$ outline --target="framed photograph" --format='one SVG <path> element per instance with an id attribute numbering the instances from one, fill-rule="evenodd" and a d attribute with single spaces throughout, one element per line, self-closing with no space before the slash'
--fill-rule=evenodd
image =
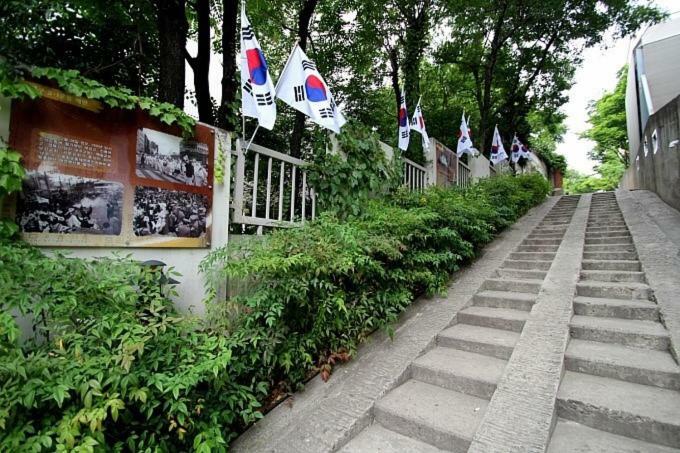
<path id="1" fill-rule="evenodd" d="M 179 137 L 143 127 L 138 131 L 136 153 L 136 175 L 141 178 L 157 180 L 199 187 L 204 187 L 208 185 L 208 161 L 209 149 L 207 144 L 194 141 L 183 140 Z"/>
<path id="2" fill-rule="evenodd" d="M 17 220 L 22 232 L 33 233 L 84 234 L 93 235 L 121 235 L 124 185 L 118 182 L 87 178 L 55 172 L 29 171 L 24 179 L 22 192 L 19 199 L 17 214 Z"/>
<path id="3" fill-rule="evenodd" d="M 208 197 L 202 194 L 170 190 L 151 187 L 138 186 L 135 188 L 133 226 L 134 235 L 138 237 L 149 236 L 158 236 L 184 238 L 200 238 L 205 236 L 208 211 Z"/>

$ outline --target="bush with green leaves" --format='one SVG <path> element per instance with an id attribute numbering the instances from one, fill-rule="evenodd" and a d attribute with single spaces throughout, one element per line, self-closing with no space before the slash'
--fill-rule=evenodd
<path id="1" fill-rule="evenodd" d="M 251 279 L 251 290 L 226 302 L 210 302 L 214 304 L 237 304 L 242 307 L 238 321 L 230 318 L 224 333 L 245 329 L 258 337 L 257 348 L 263 358 L 258 380 L 274 385 L 283 382 L 293 389 L 303 382 L 313 367 L 342 351 L 353 352 L 364 337 L 377 328 L 390 326 L 418 294 L 431 294 L 444 289 L 450 275 L 460 264 L 473 258 L 476 249 L 489 242 L 495 234 L 544 198 L 550 189 L 547 183 L 538 173 L 516 177 L 501 176 L 464 190 L 432 188 L 420 193 L 399 192 L 391 198 L 369 201 L 359 215 L 341 219 L 331 213 L 302 228 L 275 231 L 260 241 L 250 242 L 238 249 L 226 248 L 215 250 L 202 264 L 202 269 L 214 286 L 225 278 Z M 211 320 L 219 331 L 222 319 L 216 317 Z"/>
<path id="2" fill-rule="evenodd" d="M 238 252 L 229 248 L 214 250 L 201 265 L 215 292 L 223 276 L 251 279 L 251 290 L 231 300 L 211 303 L 238 305 L 228 321 L 218 316 L 203 321 L 177 313 L 160 287 L 159 274 L 126 258 L 85 260 L 46 254 L 19 242 L 0 241 L 0 427 L 0 451 L 225 451 L 231 439 L 260 417 L 262 408 L 270 406 L 274 393 L 298 388 L 318 369 L 326 379 L 334 363 L 348 359 L 365 337 L 377 328 L 389 329 L 417 295 L 443 291 L 451 274 L 495 234 L 545 197 L 549 188 L 539 175 L 496 177 L 463 190 L 433 188 L 417 193 L 399 192 L 385 199 L 368 199 L 360 214 L 341 219 L 330 212 L 301 228 L 278 230 Z M 22 341 L 17 314 L 32 326 L 32 335 Z"/>
<path id="3" fill-rule="evenodd" d="M 1 242 L 0 247 L 0 348 L 0 451 L 82 451 L 125 450 L 133 451 L 224 450 L 236 426 L 246 425 L 260 416 L 258 399 L 264 397 L 264 386 L 238 384 L 234 377 L 239 375 L 240 359 L 234 358 L 232 339 L 203 329 L 198 321 L 177 313 L 161 291 L 157 273 L 126 259 L 102 259 L 90 261 L 57 256 L 47 257 L 36 249 L 18 242 Z M 23 341 L 13 315 L 20 315 L 33 326 L 33 335 Z"/>

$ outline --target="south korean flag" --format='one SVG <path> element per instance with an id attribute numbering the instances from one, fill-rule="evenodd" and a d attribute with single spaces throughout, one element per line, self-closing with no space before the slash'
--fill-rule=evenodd
<path id="1" fill-rule="evenodd" d="M 257 118 L 259 125 L 269 130 L 273 129 L 276 118 L 275 89 L 268 71 L 267 63 L 245 12 L 245 4 L 241 9 L 241 78 L 242 100 L 242 115 Z"/>
<path id="2" fill-rule="evenodd" d="M 411 122 L 411 129 L 415 131 L 420 133 L 422 137 L 422 144 L 425 151 L 429 151 L 429 137 L 426 130 L 425 123 L 419 99 L 417 106 L 416 106 L 414 115 Z"/>
<path id="3" fill-rule="evenodd" d="M 338 134 L 347 120 L 337 106 L 332 95 L 314 63 L 309 59 L 301 48 L 296 44 L 277 83 L 276 96 L 295 109 L 310 117 L 312 121 Z"/>
<path id="4" fill-rule="evenodd" d="M 410 127 L 407 108 L 404 91 L 402 89 L 401 93 L 399 110 L 398 115 L 398 146 L 400 150 L 407 151 L 410 139 Z"/>
<path id="5" fill-rule="evenodd" d="M 508 157 L 501 139 L 497 126 L 496 125 L 494 132 L 490 157 L 491 162 L 495 165 L 506 160 Z"/>
<path id="6" fill-rule="evenodd" d="M 457 155 L 459 158 L 464 154 L 469 154 L 472 156 L 474 156 L 473 144 L 470 136 L 470 132 L 464 113 L 463 114 L 460 127 L 458 143 L 457 148 Z"/>
<path id="7" fill-rule="evenodd" d="M 520 157 L 523 157 L 522 152 L 522 147 L 524 146 L 518 138 L 516 134 L 515 134 L 513 138 L 512 144 L 511 147 L 511 160 L 513 163 L 517 163 L 519 161 Z"/>

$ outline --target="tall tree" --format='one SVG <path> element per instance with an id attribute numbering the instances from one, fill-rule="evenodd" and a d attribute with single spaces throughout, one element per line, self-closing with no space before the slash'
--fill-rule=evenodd
<path id="1" fill-rule="evenodd" d="M 155 0 L 159 41 L 159 65 L 158 96 L 159 100 L 170 103 L 180 108 L 184 107 L 185 81 L 185 49 L 187 37 L 188 24 L 186 19 L 185 0 Z"/>
<path id="2" fill-rule="evenodd" d="M 238 38 L 237 26 L 238 4 L 237 0 L 222 0 L 223 8 L 222 13 L 221 42 L 221 47 L 223 58 L 223 70 L 221 86 L 221 102 L 218 114 L 218 124 L 223 127 L 229 130 L 234 130 L 239 122 L 235 121 L 237 114 L 236 97 L 240 84 L 237 79 L 236 53 L 237 49 L 236 43 Z"/>
<path id="3" fill-rule="evenodd" d="M 0 4 L 0 54 L 8 59 L 10 63 L 76 69 L 88 77 L 109 85 L 126 86 L 138 94 L 156 95 L 159 70 L 158 59 L 158 31 L 154 4 L 147 0 L 3 0 Z"/>
<path id="4" fill-rule="evenodd" d="M 307 45 L 310 35 L 310 24 L 315 10 L 319 0 L 302 0 L 297 19 L 297 30 L 298 44 L 302 50 L 307 50 Z M 294 156 L 300 156 L 302 140 L 306 117 L 302 112 L 296 112 L 293 128 L 290 138 L 290 153 Z"/>
<path id="5" fill-rule="evenodd" d="M 627 78 L 627 67 L 623 67 L 618 73 L 615 90 L 604 93 L 602 97 L 590 104 L 588 114 L 588 121 L 591 126 L 580 136 L 592 140 L 596 146 L 588 153 L 590 158 L 604 164 L 609 158 L 613 157 L 621 162 L 626 168 L 629 164 L 629 158 L 625 103 L 625 98 Z"/>
<path id="6" fill-rule="evenodd" d="M 199 116 L 199 120 L 208 124 L 214 124 L 215 120 L 214 111 L 214 105 L 210 94 L 209 75 L 212 48 L 211 43 L 211 23 L 210 19 L 211 7 L 211 0 L 192 0 L 191 5 L 194 13 L 197 44 L 197 52 L 195 57 L 190 55 L 187 50 L 185 54 L 186 59 L 192 69 L 194 76 L 194 83 L 196 100 Z"/>

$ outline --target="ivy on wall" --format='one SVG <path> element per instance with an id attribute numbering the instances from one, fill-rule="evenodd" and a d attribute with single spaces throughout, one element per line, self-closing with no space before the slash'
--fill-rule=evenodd
<path id="1" fill-rule="evenodd" d="M 39 91 L 25 79 L 44 79 L 55 83 L 64 92 L 71 95 L 99 101 L 111 108 L 117 108 L 131 110 L 138 108 L 145 111 L 151 116 L 166 124 L 179 126 L 185 136 L 193 136 L 196 120 L 173 105 L 165 102 L 160 102 L 148 97 L 137 96 L 130 89 L 119 87 L 108 87 L 96 81 L 83 77 L 77 70 L 66 70 L 55 68 L 32 67 L 25 69 L 8 68 L 6 64 L 0 63 L 0 92 L 3 96 L 22 99 L 27 98 L 34 99 L 40 95 Z"/>

